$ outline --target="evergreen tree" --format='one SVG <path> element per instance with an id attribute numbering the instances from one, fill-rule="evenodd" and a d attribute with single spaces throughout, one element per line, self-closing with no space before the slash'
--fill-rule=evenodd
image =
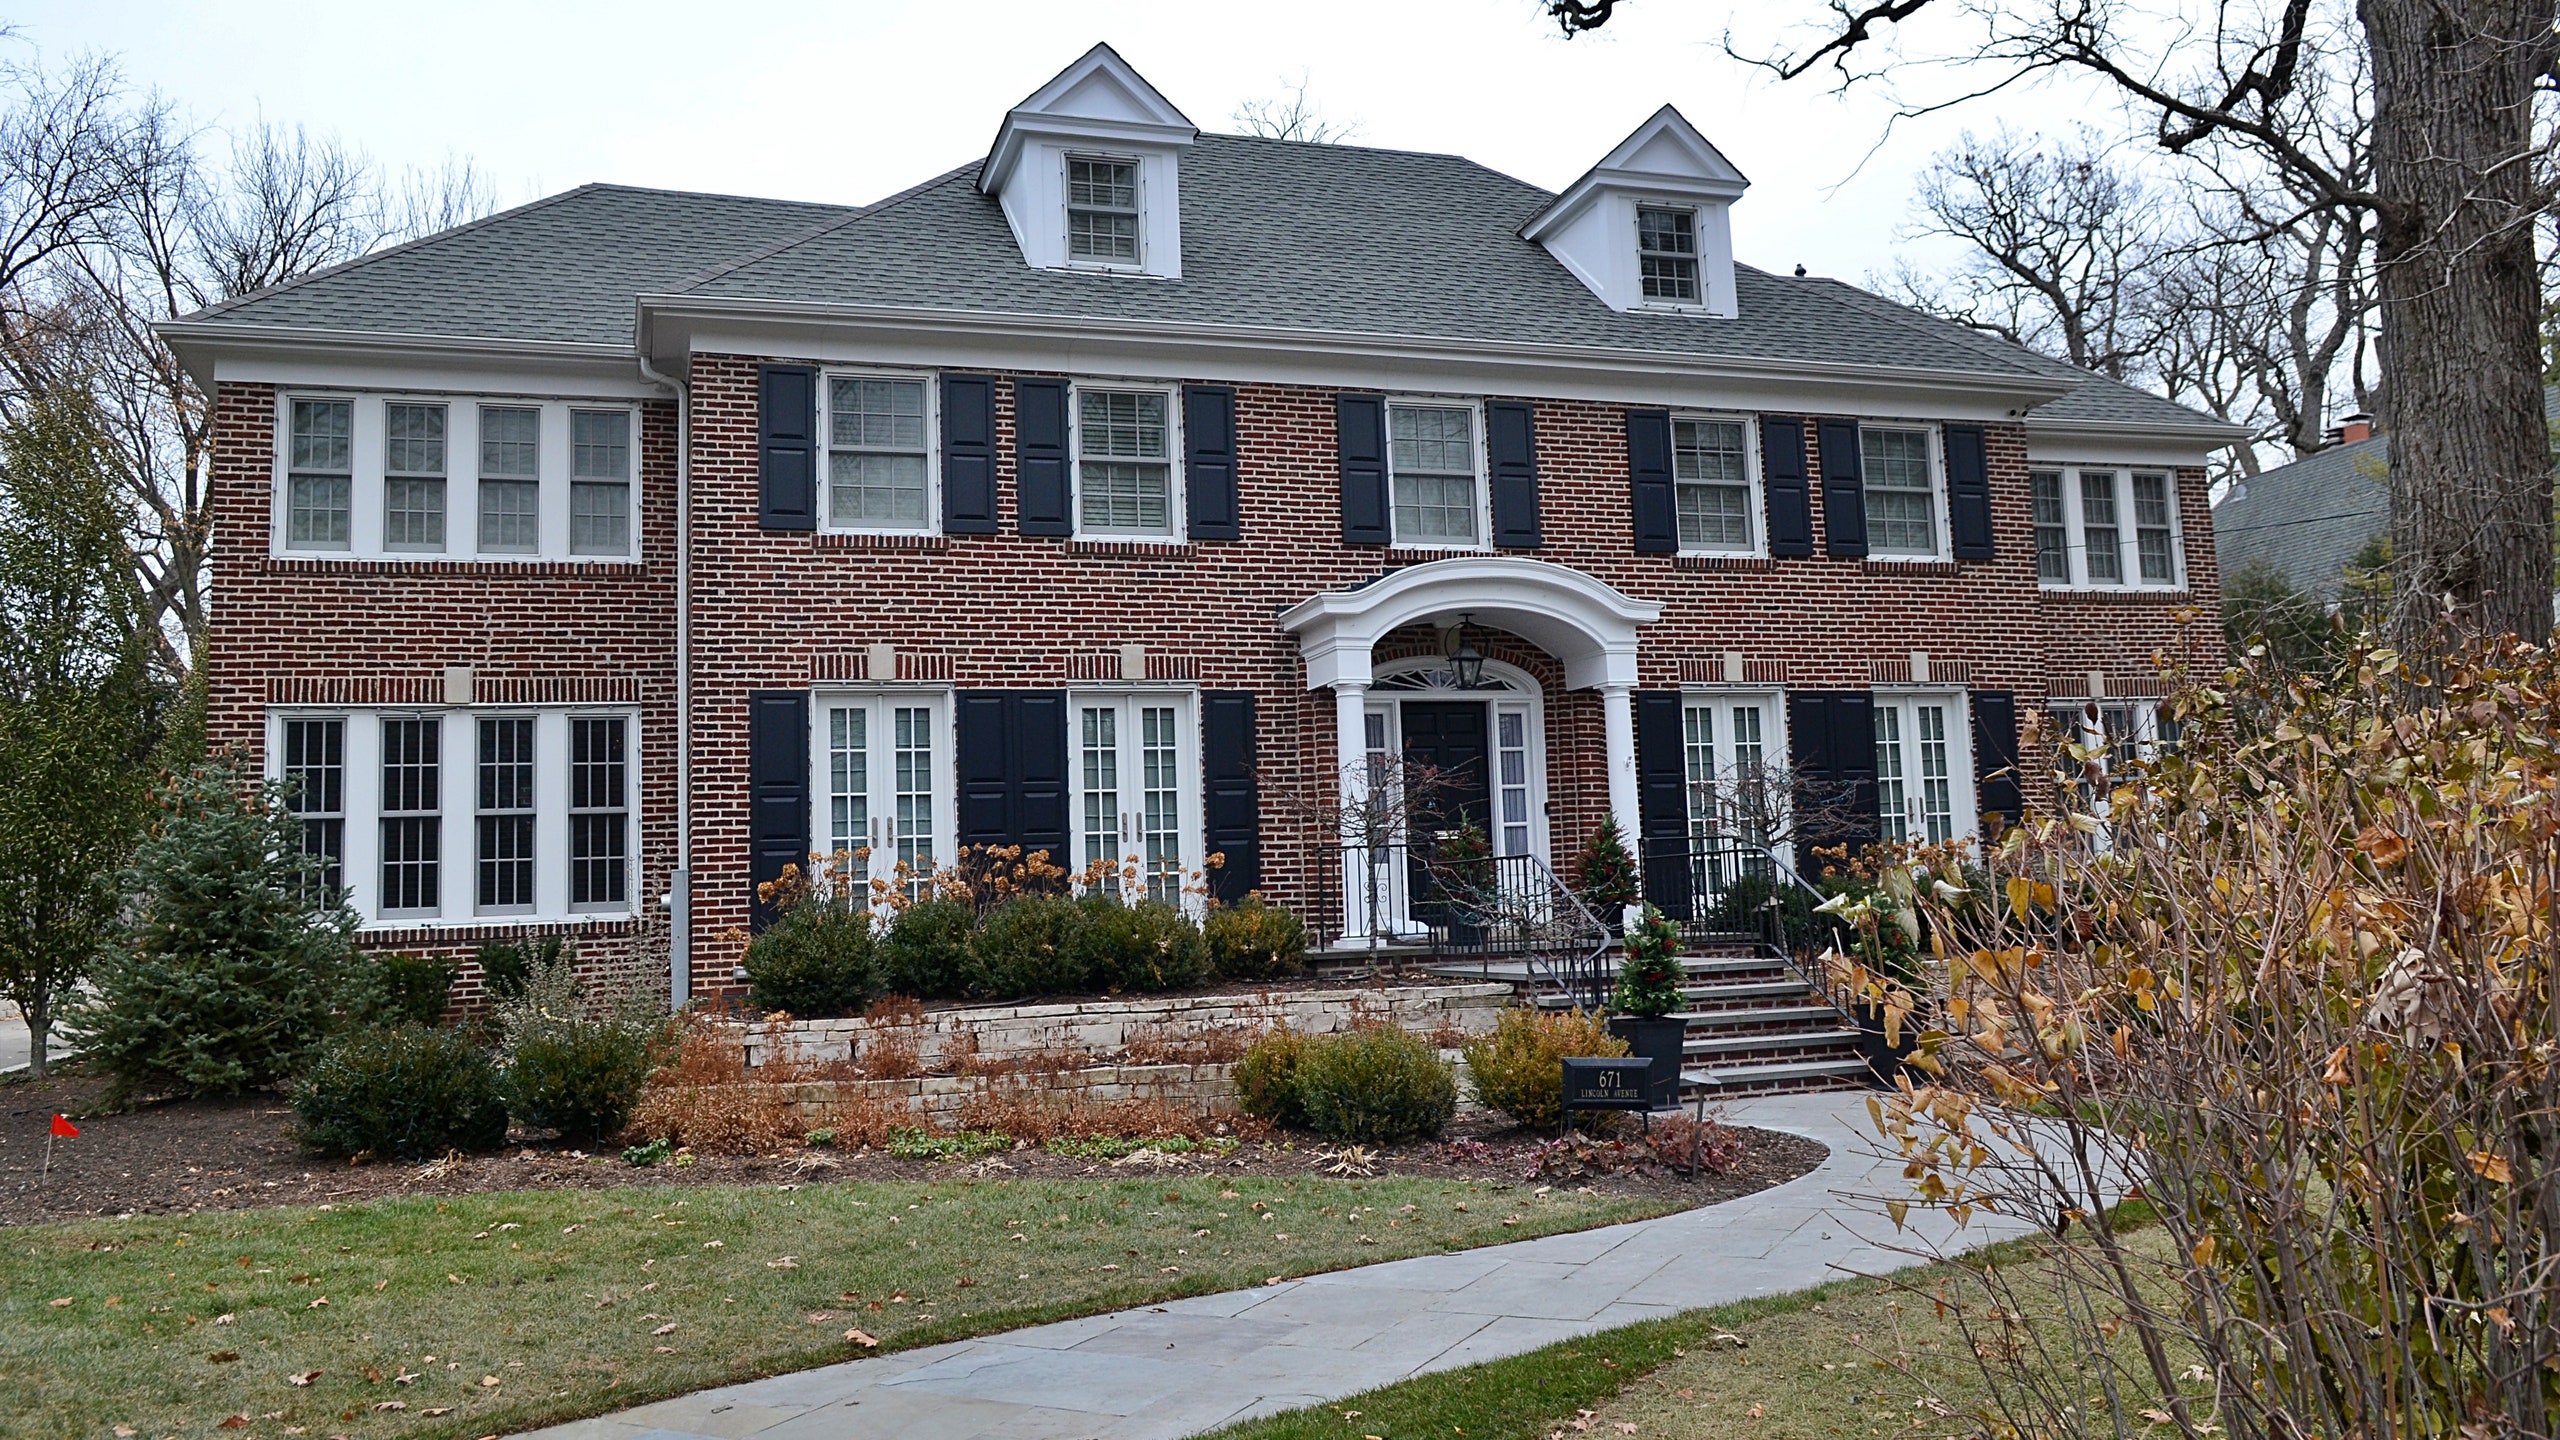
<path id="1" fill-rule="evenodd" d="M 1686 976 L 1677 958 L 1684 943 L 1681 928 L 1648 903 L 1639 921 L 1626 935 L 1618 985 L 1611 1006 L 1621 1013 L 1642 1018 L 1657 1018 L 1678 1011 L 1682 1001 L 1679 985 Z"/>
<path id="2" fill-rule="evenodd" d="M 167 698 L 151 682 L 144 605 L 128 562 L 121 521 L 84 391 L 30 400 L 0 431 L 0 992 L 20 1007 L 31 1032 L 30 1074 L 45 1075 L 56 1004 L 83 978 L 106 941 L 120 900 L 116 883 L 145 817 Z"/>
<path id="3" fill-rule="evenodd" d="M 1614 931 L 1622 922 L 1623 909 L 1641 898 L 1638 868 L 1613 815 L 1605 815 L 1578 855 L 1573 885 L 1577 894 L 1599 919 Z"/>
<path id="4" fill-rule="evenodd" d="M 240 1093 L 289 1075 L 355 997 L 351 989 L 362 978 L 349 940 L 356 917 L 321 887 L 318 863 L 301 851 L 299 830 L 279 786 L 249 784 L 235 753 L 207 760 L 166 788 L 157 824 L 140 846 L 124 881 L 131 900 L 120 940 L 102 959 L 75 1016 L 84 1050 L 114 1076 L 111 1098 Z"/>

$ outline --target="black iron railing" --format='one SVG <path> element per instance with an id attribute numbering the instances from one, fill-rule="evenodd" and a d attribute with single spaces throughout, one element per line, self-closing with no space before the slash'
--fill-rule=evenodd
<path id="1" fill-rule="evenodd" d="M 1818 995 L 1846 1018 L 1857 1019 L 1847 990 L 1824 957 L 1836 947 L 1846 948 L 1842 925 L 1817 910 L 1826 897 L 1795 870 L 1788 859 L 1767 845 L 1731 834 L 1711 833 L 1645 844 L 1642 857 L 1646 900 L 1698 938 L 1725 936 L 1755 941 L 1794 972 Z"/>
<path id="2" fill-rule="evenodd" d="M 1436 845 L 1390 844 L 1333 847 L 1319 852 L 1315 913 L 1318 942 L 1337 955 L 1365 950 L 1382 959 L 1426 948 L 1436 965 L 1475 962 L 1489 978 L 1505 962 L 1524 966 L 1529 977 L 1596 1009 L 1604 1001 L 1609 979 L 1610 930 L 1537 856 L 1453 856 Z"/>

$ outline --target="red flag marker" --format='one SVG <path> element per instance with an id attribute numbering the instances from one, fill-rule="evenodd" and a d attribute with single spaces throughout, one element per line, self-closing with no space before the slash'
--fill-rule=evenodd
<path id="1" fill-rule="evenodd" d="M 76 1139 L 81 1133 L 63 1114 L 55 1113 L 51 1121 L 50 1135 Z"/>
<path id="2" fill-rule="evenodd" d="M 76 1137 L 81 1133 L 63 1114 L 57 1112 L 52 1115 L 43 1165 L 40 1169 L 39 1185 L 41 1186 L 49 1175 L 50 1158 L 56 1137 Z"/>

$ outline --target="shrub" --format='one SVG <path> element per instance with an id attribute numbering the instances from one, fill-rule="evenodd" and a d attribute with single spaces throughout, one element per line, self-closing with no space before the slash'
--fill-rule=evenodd
<path id="1" fill-rule="evenodd" d="M 1577 855 L 1573 889 L 1586 906 L 1614 931 L 1619 926 L 1624 908 L 1641 899 L 1638 868 L 1612 815 L 1605 815 Z"/>
<path id="2" fill-rule="evenodd" d="M 433 1028 L 442 1018 L 449 1003 L 450 992 L 460 970 L 457 962 L 442 956 L 394 955 L 382 957 L 373 968 L 373 1014 L 379 1023 L 392 1026 L 407 1024 Z"/>
<path id="3" fill-rule="evenodd" d="M 328 1153 L 425 1158 L 455 1150 L 476 1151 L 496 1148 L 505 1142 L 508 1116 L 490 1057 L 458 1034 L 405 1025 L 396 1029 L 351 1029 L 325 1048 L 297 1086 L 294 1098 L 305 1144 Z"/>
<path id="4" fill-rule="evenodd" d="M 867 908 L 829 903 L 809 903 L 792 909 L 750 942 L 743 963 L 754 1005 L 804 1018 L 838 1018 L 860 1014 L 883 990 L 875 956 L 874 925 Z"/>
<path id="5" fill-rule="evenodd" d="M 1395 1142 L 1436 1136 L 1455 1113 L 1456 1087 L 1450 1067 L 1427 1042 L 1400 1029 L 1382 1026 L 1323 1037 L 1311 1042 L 1297 1069 L 1296 1091 L 1310 1127 L 1334 1139 L 1349 1142 Z"/>
<path id="6" fill-rule="evenodd" d="M 1259 895 L 1249 895 L 1241 904 L 1212 910 L 1203 929 L 1212 971 L 1221 978 L 1239 980 L 1269 980 L 1303 973 L 1307 934 L 1303 922 L 1288 910 L 1266 904 Z"/>
<path id="7" fill-rule="evenodd" d="M 1469 1087 L 1478 1102 L 1503 1112 L 1526 1127 L 1551 1128 L 1561 1123 L 1561 1061 L 1570 1056 L 1624 1056 L 1630 1052 L 1626 1042 L 1608 1034 L 1603 1018 L 1581 1012 L 1541 1014 L 1517 1007 L 1502 1011 L 1493 1034 L 1477 1037 L 1464 1047 Z"/>
<path id="8" fill-rule="evenodd" d="M 564 939 L 554 937 L 538 942 L 489 942 L 478 947 L 474 959 L 482 975 L 484 989 L 492 1000 L 511 1000 L 523 995 L 527 978 L 537 966 L 558 964 L 567 949 Z"/>
<path id="9" fill-rule="evenodd" d="M 635 1138 L 664 1139 L 671 1145 L 711 1153 L 750 1154 L 768 1151 L 798 1139 L 806 1130 L 788 1084 L 755 1082 L 789 1070 L 788 1062 L 767 1065 L 750 1074 L 740 1036 L 718 1022 L 696 1014 L 684 1018 L 672 1059 L 650 1076 L 628 1126 Z"/>
<path id="10" fill-rule="evenodd" d="M 1250 1046 L 1236 1066 L 1232 1076 L 1239 1107 L 1247 1114 L 1280 1126 L 1303 1127 L 1308 1119 L 1298 1096 L 1298 1074 L 1309 1044 L 1308 1038 L 1283 1025 Z"/>
<path id="11" fill-rule="evenodd" d="M 152 1095 L 237 1094 L 292 1074 L 326 1036 L 350 997 L 356 962 L 348 937 L 356 918 L 321 888 L 316 865 L 302 854 L 300 828 L 277 786 L 254 787 L 232 756 L 206 761 L 164 791 L 160 813 L 121 881 L 129 900 L 116 942 L 98 959 L 91 992 L 78 998 L 67 1020 L 85 1056 L 111 1074 L 111 1103 Z"/>
<path id="12" fill-rule="evenodd" d="M 949 898 L 920 901 L 903 909 L 875 942 L 875 954 L 883 981 L 891 992 L 918 998 L 960 998 L 980 987 L 969 952 L 970 933 L 975 914 L 973 905 L 964 899 Z"/>
<path id="13" fill-rule="evenodd" d="M 1177 906 L 1154 900 L 1125 901 L 1107 891 L 1089 895 L 1076 902 L 1082 920 L 1073 933 L 1071 951 L 1080 963 L 1088 986 L 1108 991 L 1157 992 L 1195 984 L 1209 973 L 1208 949 L 1198 926 Z"/>
<path id="14" fill-rule="evenodd" d="M 647 1029 L 626 1023 L 582 1020 L 548 1027 L 518 1043 L 503 1086 L 510 1112 L 528 1131 L 554 1131 L 563 1144 L 592 1144 L 620 1131 L 632 1113 L 652 1069 L 653 1037 Z"/>
<path id="15" fill-rule="evenodd" d="M 1680 986 L 1686 975 L 1678 957 L 1683 942 L 1680 927 L 1648 903 L 1639 922 L 1628 931 L 1612 1006 L 1623 1014 L 1650 1019 L 1671 1015 L 1683 1002 Z"/>
<path id="16" fill-rule="evenodd" d="M 1010 998 L 1070 992 L 1086 988 L 1086 972 L 1074 940 L 1085 920 L 1077 904 L 1057 895 L 1016 895 L 987 911 L 970 941 L 972 960 L 981 984 L 996 997 Z"/>

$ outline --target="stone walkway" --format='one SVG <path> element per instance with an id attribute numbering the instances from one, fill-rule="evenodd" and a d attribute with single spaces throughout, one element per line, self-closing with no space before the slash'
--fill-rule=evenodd
<path id="1" fill-rule="evenodd" d="M 555 1440 L 1170 1440 L 1260 1415 L 1325 1402 L 1424 1373 L 1516 1355 L 1579 1334 L 1915 1263 L 1896 1249 L 1878 1200 L 1904 1192 L 1898 1164 L 1876 1159 L 1862 1093 L 1830 1093 L 1741 1100 L 1728 1109 L 1734 1122 L 1803 1134 L 1833 1147 L 1831 1157 L 1812 1173 L 1780 1187 L 1694 1211 L 1589 1231 L 1400 1261 L 950 1343 L 705 1391 L 538 1433 Z M 1948 1221 L 1914 1212 L 1906 1244 L 1986 1244 L 2016 1230 L 1979 1219 L 1959 1243 Z"/>

